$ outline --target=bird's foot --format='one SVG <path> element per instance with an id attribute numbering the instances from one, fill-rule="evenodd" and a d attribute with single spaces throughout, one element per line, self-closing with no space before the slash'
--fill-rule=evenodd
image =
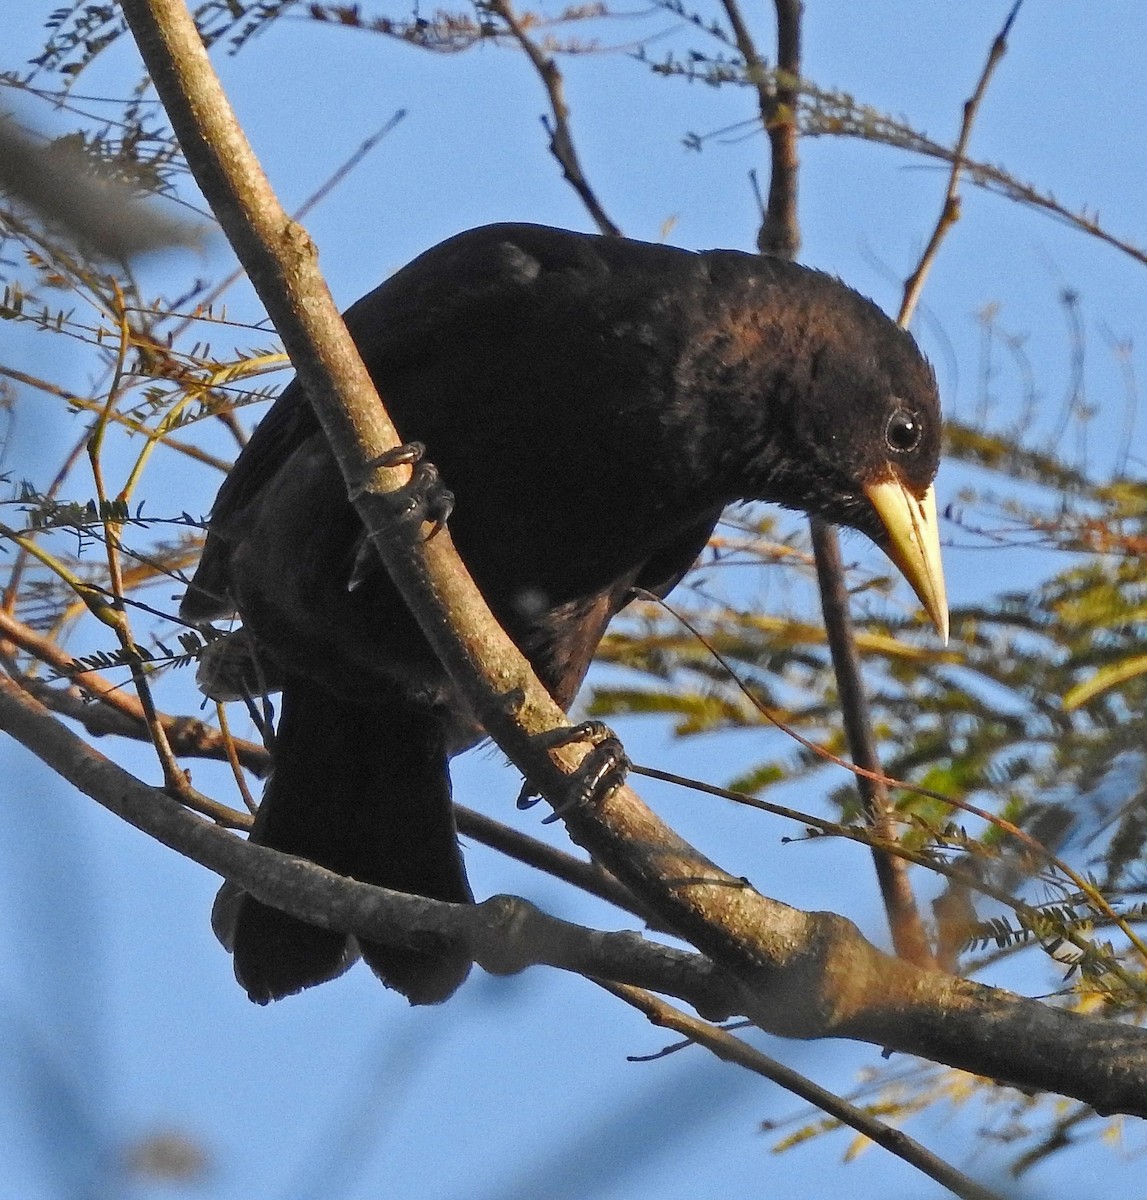
<path id="1" fill-rule="evenodd" d="M 555 811 L 543 820 L 543 824 L 553 823 L 575 808 L 597 801 L 603 801 L 624 783 L 631 765 L 619 738 L 603 721 L 589 720 L 573 726 L 556 730 L 540 736 L 548 749 L 579 742 L 590 742 L 592 749 L 577 770 L 567 778 L 566 795 L 555 807 Z M 518 810 L 532 808 L 541 797 L 532 783 L 526 779 L 517 800 Z"/>
<path id="2" fill-rule="evenodd" d="M 454 495 L 445 486 L 435 466 L 425 458 L 426 446 L 419 442 L 411 442 L 397 446 L 367 463 L 367 471 L 372 472 L 379 468 L 390 468 L 407 465 L 412 468 L 411 478 L 406 484 L 381 497 L 392 509 L 392 519 L 401 521 L 414 520 L 431 523 L 432 528 L 427 537 L 428 542 L 444 528 L 454 507 Z"/>

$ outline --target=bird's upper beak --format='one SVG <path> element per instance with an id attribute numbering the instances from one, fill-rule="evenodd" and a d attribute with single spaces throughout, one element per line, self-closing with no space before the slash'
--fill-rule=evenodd
<path id="1" fill-rule="evenodd" d="M 863 489 L 888 533 L 887 552 L 915 591 L 945 644 L 949 634 L 949 617 L 938 530 L 938 521 L 934 488 L 930 485 L 921 497 L 917 497 L 894 472 L 867 485 Z"/>

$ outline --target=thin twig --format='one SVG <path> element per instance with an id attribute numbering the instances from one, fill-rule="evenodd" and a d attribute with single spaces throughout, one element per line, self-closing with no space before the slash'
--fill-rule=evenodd
<path id="1" fill-rule="evenodd" d="M 855 777 L 867 824 L 879 841 L 892 844 L 898 840 L 887 785 L 875 776 L 883 774 L 874 732 L 871 710 L 862 675 L 838 535 L 828 524 L 814 517 L 811 526 L 823 614 L 850 754 L 855 765 L 873 774 Z M 909 880 L 905 860 L 874 844 L 872 856 L 895 950 L 901 957 L 927 968 L 935 963 Z"/>
<path id="2" fill-rule="evenodd" d="M 225 704 L 217 701 L 215 705 L 216 716 L 219 724 L 220 737 L 234 781 L 246 808 L 253 815 L 257 812 L 258 805 L 251 793 L 239 759 L 235 741 L 232 736 L 227 717 Z"/>
<path id="3" fill-rule="evenodd" d="M 20 590 L 24 575 L 33 558 L 25 548 L 19 547 L 3 593 L 2 609 L 6 613 L 14 613 L 20 598 Z M 58 495 L 71 472 L 83 454 L 87 438 L 86 432 L 74 444 L 62 463 L 45 494 L 48 499 L 53 499 Z"/>
<path id="4" fill-rule="evenodd" d="M 152 437 L 172 449 L 192 459 L 225 473 L 230 470 L 230 463 L 213 455 L 193 444 L 179 439 L 168 433 L 157 434 L 145 424 L 118 410 L 111 413 L 111 419 L 133 433 Z M 0 365 L 0 375 L 40 392 L 55 396 L 75 408 L 98 413 L 103 409 L 102 403 L 76 394 L 45 380 L 4 365 Z"/>
<path id="5" fill-rule="evenodd" d="M 514 828 L 467 807 L 455 803 L 455 815 L 460 833 L 523 864 L 548 874 L 636 916 L 652 928 L 664 928 L 655 916 L 642 906 L 628 889 L 596 864 L 564 852 Z"/>
<path id="6" fill-rule="evenodd" d="M 552 119 L 543 118 L 543 125 L 550 139 L 549 148 L 562 170 L 563 176 L 578 195 L 600 232 L 605 235 L 620 236 L 621 230 L 608 216 L 587 179 L 580 163 L 572 137 L 569 108 L 565 98 L 564 78 L 553 57 L 546 55 L 530 37 L 522 21 L 515 15 L 510 0 L 489 0 L 486 6 L 488 10 L 502 19 L 530 61 L 545 88 L 551 107 Z"/>
<path id="7" fill-rule="evenodd" d="M 944 1186 L 962 1200 L 1001 1200 L 999 1195 L 956 1170 L 903 1131 L 894 1129 L 782 1063 L 764 1054 L 725 1029 L 685 1013 L 647 991 L 628 985 L 599 981 L 599 986 L 639 1011 L 654 1025 L 674 1031 L 705 1048 L 722 1060 L 750 1070 L 815 1106 Z"/>
<path id="8" fill-rule="evenodd" d="M 97 672 L 79 668 L 74 659 L 53 640 L 43 636 L 0 608 L 0 641 L 9 643 L 29 654 L 69 681 L 71 686 L 65 690 L 16 674 L 17 681 L 46 705 L 81 722 L 96 737 L 111 734 L 136 738 L 146 737 L 145 713 L 138 699 Z M 182 755 L 226 761 L 227 752 L 217 730 L 194 718 L 159 714 L 159 719 L 174 749 Z M 243 766 L 258 775 L 265 774 L 269 765 L 265 752 L 257 743 L 235 740 L 234 748 Z"/>
<path id="9" fill-rule="evenodd" d="M 380 128 L 361 143 L 356 149 L 292 214 L 292 219 L 300 221 L 325 199 L 406 116 L 406 109 L 398 109 Z M 208 309 L 221 298 L 223 294 L 244 277 L 245 271 L 239 266 L 211 289 L 198 305 L 198 309 Z M 195 317 L 189 317 L 176 327 L 175 334 L 184 331 Z"/>
<path id="10" fill-rule="evenodd" d="M 94 616 L 110 628 L 117 637 L 129 668 L 152 744 L 163 772 L 166 789 L 174 796 L 191 801 L 192 793 L 187 773 L 180 767 L 170 744 L 151 690 L 142 656 L 139 652 L 124 602 L 125 593 L 120 556 L 120 522 L 114 519 L 104 479 L 102 452 L 106 431 L 119 396 L 125 368 L 127 350 L 131 342 L 131 329 L 116 286 L 116 306 L 120 332 L 113 375 L 106 402 L 94 425 L 87 447 L 100 519 L 103 524 L 111 603 L 93 599 L 90 588 L 79 593 Z"/>
<path id="11" fill-rule="evenodd" d="M 947 878 L 959 885 L 972 888 L 1016 913 L 1017 917 L 1033 925 L 1037 914 L 1035 910 L 1007 892 L 977 877 L 961 865 L 951 865 L 934 854 L 914 849 L 895 839 L 880 848 L 869 829 L 832 821 L 796 810 L 744 793 L 656 768 L 633 763 L 631 769 L 634 774 L 726 800 L 798 823 L 820 836 L 842 838 L 867 847 L 871 850 L 883 848 L 888 854 Z M 1086 941 L 1075 934 L 1072 944 L 1084 949 Z"/>
<path id="12" fill-rule="evenodd" d="M 984 67 L 973 94 L 965 104 L 960 134 L 952 154 L 952 164 L 941 212 L 928 243 L 915 269 L 905 282 L 898 323 L 905 327 L 909 325 L 925 281 L 944 238 L 959 219 L 960 211 L 959 183 L 965 167 L 965 156 L 972 129 L 988 86 L 997 66 L 1007 52 L 1007 38 L 1024 0 L 1016 0 L 992 44 Z"/>

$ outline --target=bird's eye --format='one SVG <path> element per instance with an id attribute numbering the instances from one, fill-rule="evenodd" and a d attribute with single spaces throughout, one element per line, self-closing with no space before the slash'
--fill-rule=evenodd
<path id="1" fill-rule="evenodd" d="M 920 421 L 911 413 L 904 409 L 899 409 L 890 416 L 886 427 L 885 436 L 889 449 L 897 453 L 906 453 L 915 450 L 920 443 L 923 431 Z"/>

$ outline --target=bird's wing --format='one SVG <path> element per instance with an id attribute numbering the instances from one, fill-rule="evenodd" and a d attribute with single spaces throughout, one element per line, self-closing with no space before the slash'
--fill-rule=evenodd
<path id="1" fill-rule="evenodd" d="M 221 485 L 212 510 L 202 556 L 181 605 L 181 616 L 189 621 L 204 622 L 231 616 L 230 545 L 234 538 L 241 535 L 246 508 L 257 500 L 298 446 L 319 432 L 318 423 L 298 384 L 291 382 L 257 426 L 236 463 Z"/>
<path id="2" fill-rule="evenodd" d="M 687 574 L 709 541 L 722 510 L 718 509 L 709 512 L 700 520 L 663 546 L 646 561 L 634 582 L 634 586 L 646 590 L 661 598 L 667 596 Z"/>
<path id="3" fill-rule="evenodd" d="M 660 246 L 617 242 L 529 225 L 498 225 L 470 231 L 432 248 L 351 307 L 345 314 L 348 326 L 402 434 L 431 442 L 449 483 L 500 470 L 517 476 L 530 465 L 518 456 L 497 462 L 498 439 L 490 438 L 485 455 L 478 450 L 486 416 L 459 408 L 458 383 L 475 409 L 475 372 L 484 371 L 487 404 L 507 369 L 520 389 L 547 397 L 570 391 L 562 352 L 570 313 L 591 313 L 608 323 L 616 312 L 627 319 L 651 311 L 668 320 L 651 297 L 679 295 L 705 273 L 702 258 Z M 232 548 L 244 540 L 268 498 L 274 498 L 280 473 L 310 439 L 320 437 L 319 426 L 299 384 L 292 381 L 259 424 L 216 497 L 202 560 L 183 605 L 183 616 L 196 621 L 215 619 L 228 613 Z M 667 589 L 687 569 L 705 537 L 686 536 L 684 550 L 659 552 L 648 576 L 651 586 Z M 524 324 L 533 330 L 539 343 L 537 361 L 527 365 L 502 363 L 490 339 Z M 574 418 L 593 418 L 554 401 L 549 422 L 570 422 L 570 438 L 582 439 Z M 641 378 L 633 383 L 634 390 L 649 390 Z M 613 391 L 629 385 L 611 377 Z M 639 364 L 655 351 L 645 345 Z M 504 418 L 503 429 L 521 422 Z"/>

